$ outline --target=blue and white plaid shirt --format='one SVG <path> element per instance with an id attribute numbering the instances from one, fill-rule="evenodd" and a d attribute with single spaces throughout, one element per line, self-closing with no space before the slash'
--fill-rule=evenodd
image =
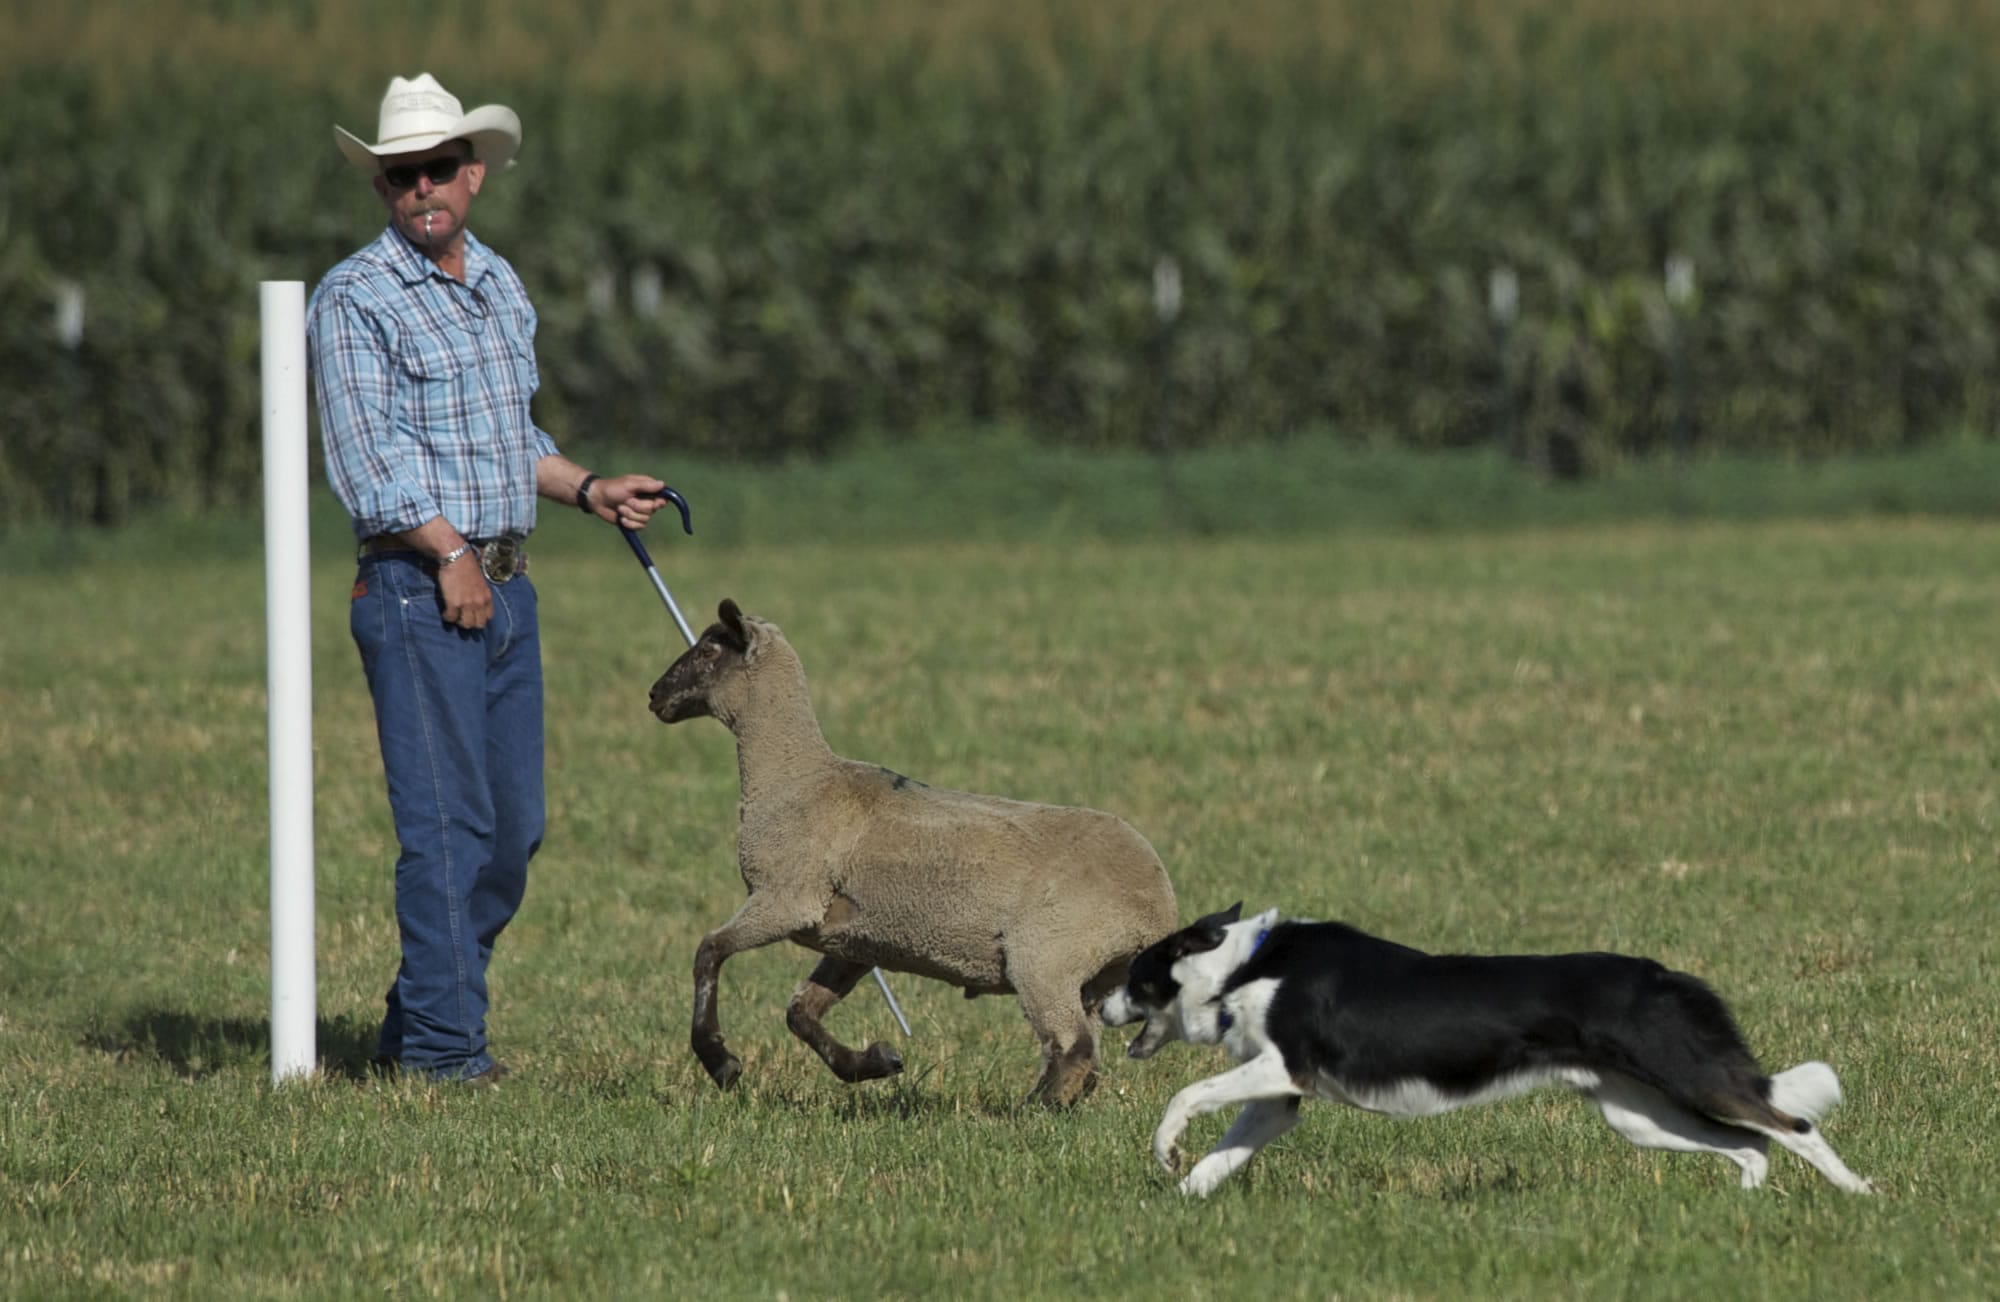
<path id="1" fill-rule="evenodd" d="M 465 538 L 530 533 L 536 521 L 536 463 L 558 448 L 533 422 L 529 404 L 539 382 L 533 346 L 538 318 L 512 265 L 467 232 L 463 284 L 442 273 L 391 226 L 379 238 L 332 268 L 315 289 L 307 314 L 308 349 L 330 484 L 352 516 L 356 538 L 411 530 L 442 514 Z"/>

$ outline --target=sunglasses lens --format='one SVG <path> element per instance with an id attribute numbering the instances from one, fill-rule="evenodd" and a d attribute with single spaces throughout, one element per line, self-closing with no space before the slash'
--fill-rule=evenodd
<path id="1" fill-rule="evenodd" d="M 382 168 L 382 176 L 391 188 L 401 190 L 412 187 L 420 174 L 427 176 L 434 185 L 445 185 L 454 180 L 460 169 L 462 159 L 455 156 L 431 159 L 421 164 L 397 164 Z"/>

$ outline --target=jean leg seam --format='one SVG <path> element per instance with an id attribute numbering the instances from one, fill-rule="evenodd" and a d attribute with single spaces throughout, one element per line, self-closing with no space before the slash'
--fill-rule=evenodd
<path id="1" fill-rule="evenodd" d="M 469 1028 L 469 1016 L 466 1004 L 466 973 L 463 950 L 463 918 L 456 878 L 456 866 L 450 839 L 450 817 L 443 794 L 437 743 L 427 704 L 424 680 L 418 668 L 418 655 L 410 630 L 411 603 L 406 594 L 399 594 L 404 653 L 417 699 L 417 713 L 423 731 L 425 754 L 430 773 L 431 789 L 438 816 L 440 846 L 451 948 L 457 1018 L 461 1028 Z M 466 1029 L 466 1050 L 471 1051 L 470 1030 Z"/>

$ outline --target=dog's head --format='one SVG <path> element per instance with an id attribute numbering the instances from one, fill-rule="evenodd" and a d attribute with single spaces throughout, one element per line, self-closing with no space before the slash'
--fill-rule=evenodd
<path id="1" fill-rule="evenodd" d="M 1107 1026 L 1126 1025 L 1143 1020 L 1146 1026 L 1127 1048 L 1128 1057 L 1140 1059 L 1152 1056 L 1164 1044 L 1175 1039 L 1207 1044 L 1220 1040 L 1220 1024 L 1213 1003 L 1222 994 L 1229 976 L 1255 948 L 1254 933 L 1259 926 L 1268 931 L 1275 909 L 1245 924 L 1240 922 L 1241 901 L 1225 910 L 1209 914 L 1140 952 L 1132 961 L 1126 984 L 1107 997 L 1100 1011 Z"/>

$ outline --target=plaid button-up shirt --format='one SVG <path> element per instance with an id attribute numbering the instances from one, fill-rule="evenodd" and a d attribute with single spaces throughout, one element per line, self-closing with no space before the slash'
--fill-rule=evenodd
<path id="1" fill-rule="evenodd" d="M 537 318 L 517 273 L 505 259 L 467 233 L 464 283 L 445 275 L 390 226 L 381 237 L 333 267 L 317 286 L 307 312 L 308 352 L 330 484 L 352 517 L 357 538 L 412 529 L 441 514 L 468 539 L 528 534 L 536 520 L 535 464 L 558 447 L 532 420 L 529 403 L 540 382 L 533 349 Z"/>

